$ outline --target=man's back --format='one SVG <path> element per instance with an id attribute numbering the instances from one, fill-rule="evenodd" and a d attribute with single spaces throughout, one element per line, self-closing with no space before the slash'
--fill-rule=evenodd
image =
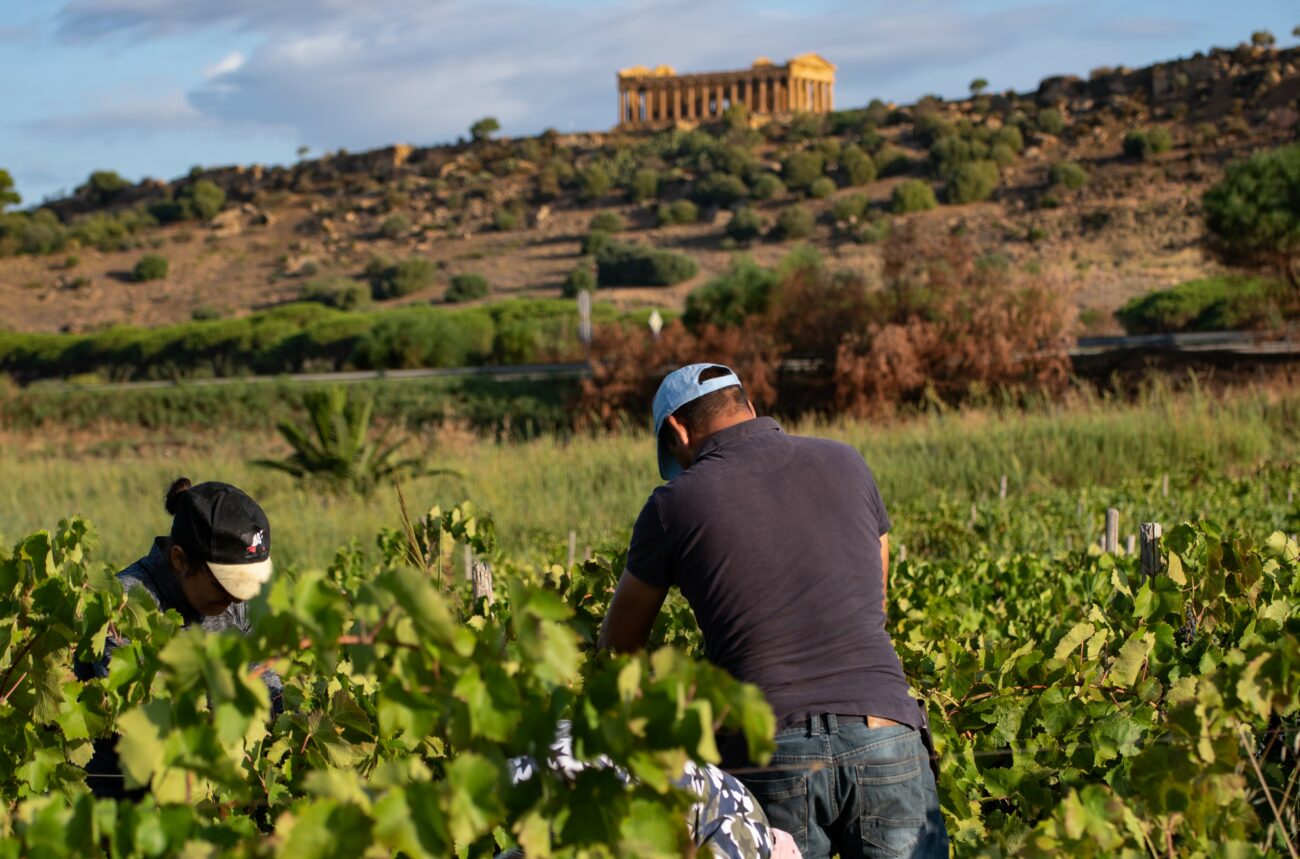
<path id="1" fill-rule="evenodd" d="M 763 690 L 782 727 L 822 713 L 876 715 L 918 728 L 921 717 L 885 628 L 880 537 L 889 531 L 889 520 L 869 469 L 855 450 L 838 442 L 785 435 L 771 418 L 759 418 L 724 429 L 706 440 L 689 469 L 653 494 L 635 525 L 628 558 L 628 572 L 659 588 L 677 584 L 691 604 L 704 634 L 708 659 Z"/>

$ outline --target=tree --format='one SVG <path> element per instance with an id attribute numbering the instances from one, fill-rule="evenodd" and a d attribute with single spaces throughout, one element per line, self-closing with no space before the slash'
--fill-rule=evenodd
<path id="1" fill-rule="evenodd" d="M 133 281 L 142 282 L 166 278 L 169 272 L 169 264 L 165 257 L 155 254 L 145 254 L 135 265 L 132 272 Z"/>
<path id="2" fill-rule="evenodd" d="M 17 205 L 21 203 L 21 196 L 14 190 L 14 183 L 11 175 L 6 169 L 0 169 L 0 212 L 1 214 L 8 205 Z"/>
<path id="3" fill-rule="evenodd" d="M 980 77 L 972 80 L 969 86 L 972 95 L 979 96 L 988 88 L 989 82 L 984 78 Z"/>
<path id="4" fill-rule="evenodd" d="M 297 157 L 300 159 L 304 158 L 310 151 L 310 147 L 306 145 L 299 145 L 296 150 Z"/>
<path id="5" fill-rule="evenodd" d="M 1258 30 L 1251 33 L 1251 42 L 1255 47 L 1266 48 L 1270 48 L 1274 46 L 1277 41 L 1271 32 L 1266 30 Z"/>
<path id="6" fill-rule="evenodd" d="M 406 442 L 405 437 L 389 444 L 387 427 L 374 441 L 369 440 L 373 401 L 369 399 L 351 399 L 342 387 L 334 387 L 324 391 L 312 391 L 303 395 L 310 422 L 308 428 L 303 429 L 285 420 L 278 425 L 279 432 L 294 452 L 282 460 L 256 459 L 252 465 L 283 471 L 300 479 L 313 479 L 336 493 L 353 492 L 366 496 L 382 483 L 417 474 L 448 473 L 426 471 L 418 458 L 396 459 L 396 453 Z"/>
<path id="7" fill-rule="evenodd" d="M 900 214 L 931 209 L 937 207 L 937 201 L 933 190 L 929 183 L 918 179 L 912 179 L 903 182 L 896 186 L 891 194 L 890 208 L 894 213 Z"/>
<path id="8" fill-rule="evenodd" d="M 1269 266 L 1279 270 L 1300 292 L 1300 143 L 1271 151 L 1257 154 L 1228 168 L 1223 180 L 1206 192 L 1203 201 L 1206 223 L 1214 238 L 1213 247 L 1226 263 Z"/>
<path id="9" fill-rule="evenodd" d="M 473 123 L 470 128 L 470 134 L 473 140 L 477 142 L 482 142 L 487 140 L 495 133 L 500 130 L 500 125 L 497 119 L 489 116 L 480 119 Z"/>

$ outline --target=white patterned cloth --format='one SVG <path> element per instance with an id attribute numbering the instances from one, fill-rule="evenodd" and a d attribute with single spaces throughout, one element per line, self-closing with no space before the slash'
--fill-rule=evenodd
<path id="1" fill-rule="evenodd" d="M 710 851 L 712 855 L 721 859 L 799 859 L 800 853 L 789 835 L 772 828 L 758 803 L 741 782 L 716 766 L 706 764 L 702 766 L 688 760 L 683 773 L 674 784 L 700 797 L 688 812 L 688 827 L 696 846 Z M 571 778 L 588 767 L 613 769 L 625 783 L 630 783 L 632 777 L 603 756 L 589 762 L 578 761 L 574 756 L 569 722 L 561 720 L 557 725 L 556 736 L 546 763 L 549 768 Z M 531 757 L 522 756 L 510 760 L 512 783 L 518 784 L 531 778 L 538 766 Z"/>

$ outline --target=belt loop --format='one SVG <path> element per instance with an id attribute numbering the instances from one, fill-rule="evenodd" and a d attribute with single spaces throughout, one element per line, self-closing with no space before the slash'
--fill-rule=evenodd
<path id="1" fill-rule="evenodd" d="M 815 737 L 821 735 L 822 731 L 821 717 L 818 715 L 809 715 L 807 718 L 807 725 L 809 736 Z"/>
<path id="2" fill-rule="evenodd" d="M 832 714 L 826 714 L 827 730 L 830 735 L 836 735 L 838 730 L 837 722 L 837 718 L 835 714 L 831 713 Z"/>

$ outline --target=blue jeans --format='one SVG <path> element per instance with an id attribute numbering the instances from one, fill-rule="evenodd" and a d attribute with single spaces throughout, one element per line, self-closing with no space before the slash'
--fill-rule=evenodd
<path id="1" fill-rule="evenodd" d="M 773 826 L 791 833 L 805 857 L 819 859 L 838 853 L 842 858 L 877 857 L 920 859 L 949 856 L 949 846 L 928 755 L 918 732 L 907 726 L 867 727 L 865 720 L 823 715 L 777 733 L 775 756 L 761 772 L 740 770 L 735 773 L 757 798 Z"/>

